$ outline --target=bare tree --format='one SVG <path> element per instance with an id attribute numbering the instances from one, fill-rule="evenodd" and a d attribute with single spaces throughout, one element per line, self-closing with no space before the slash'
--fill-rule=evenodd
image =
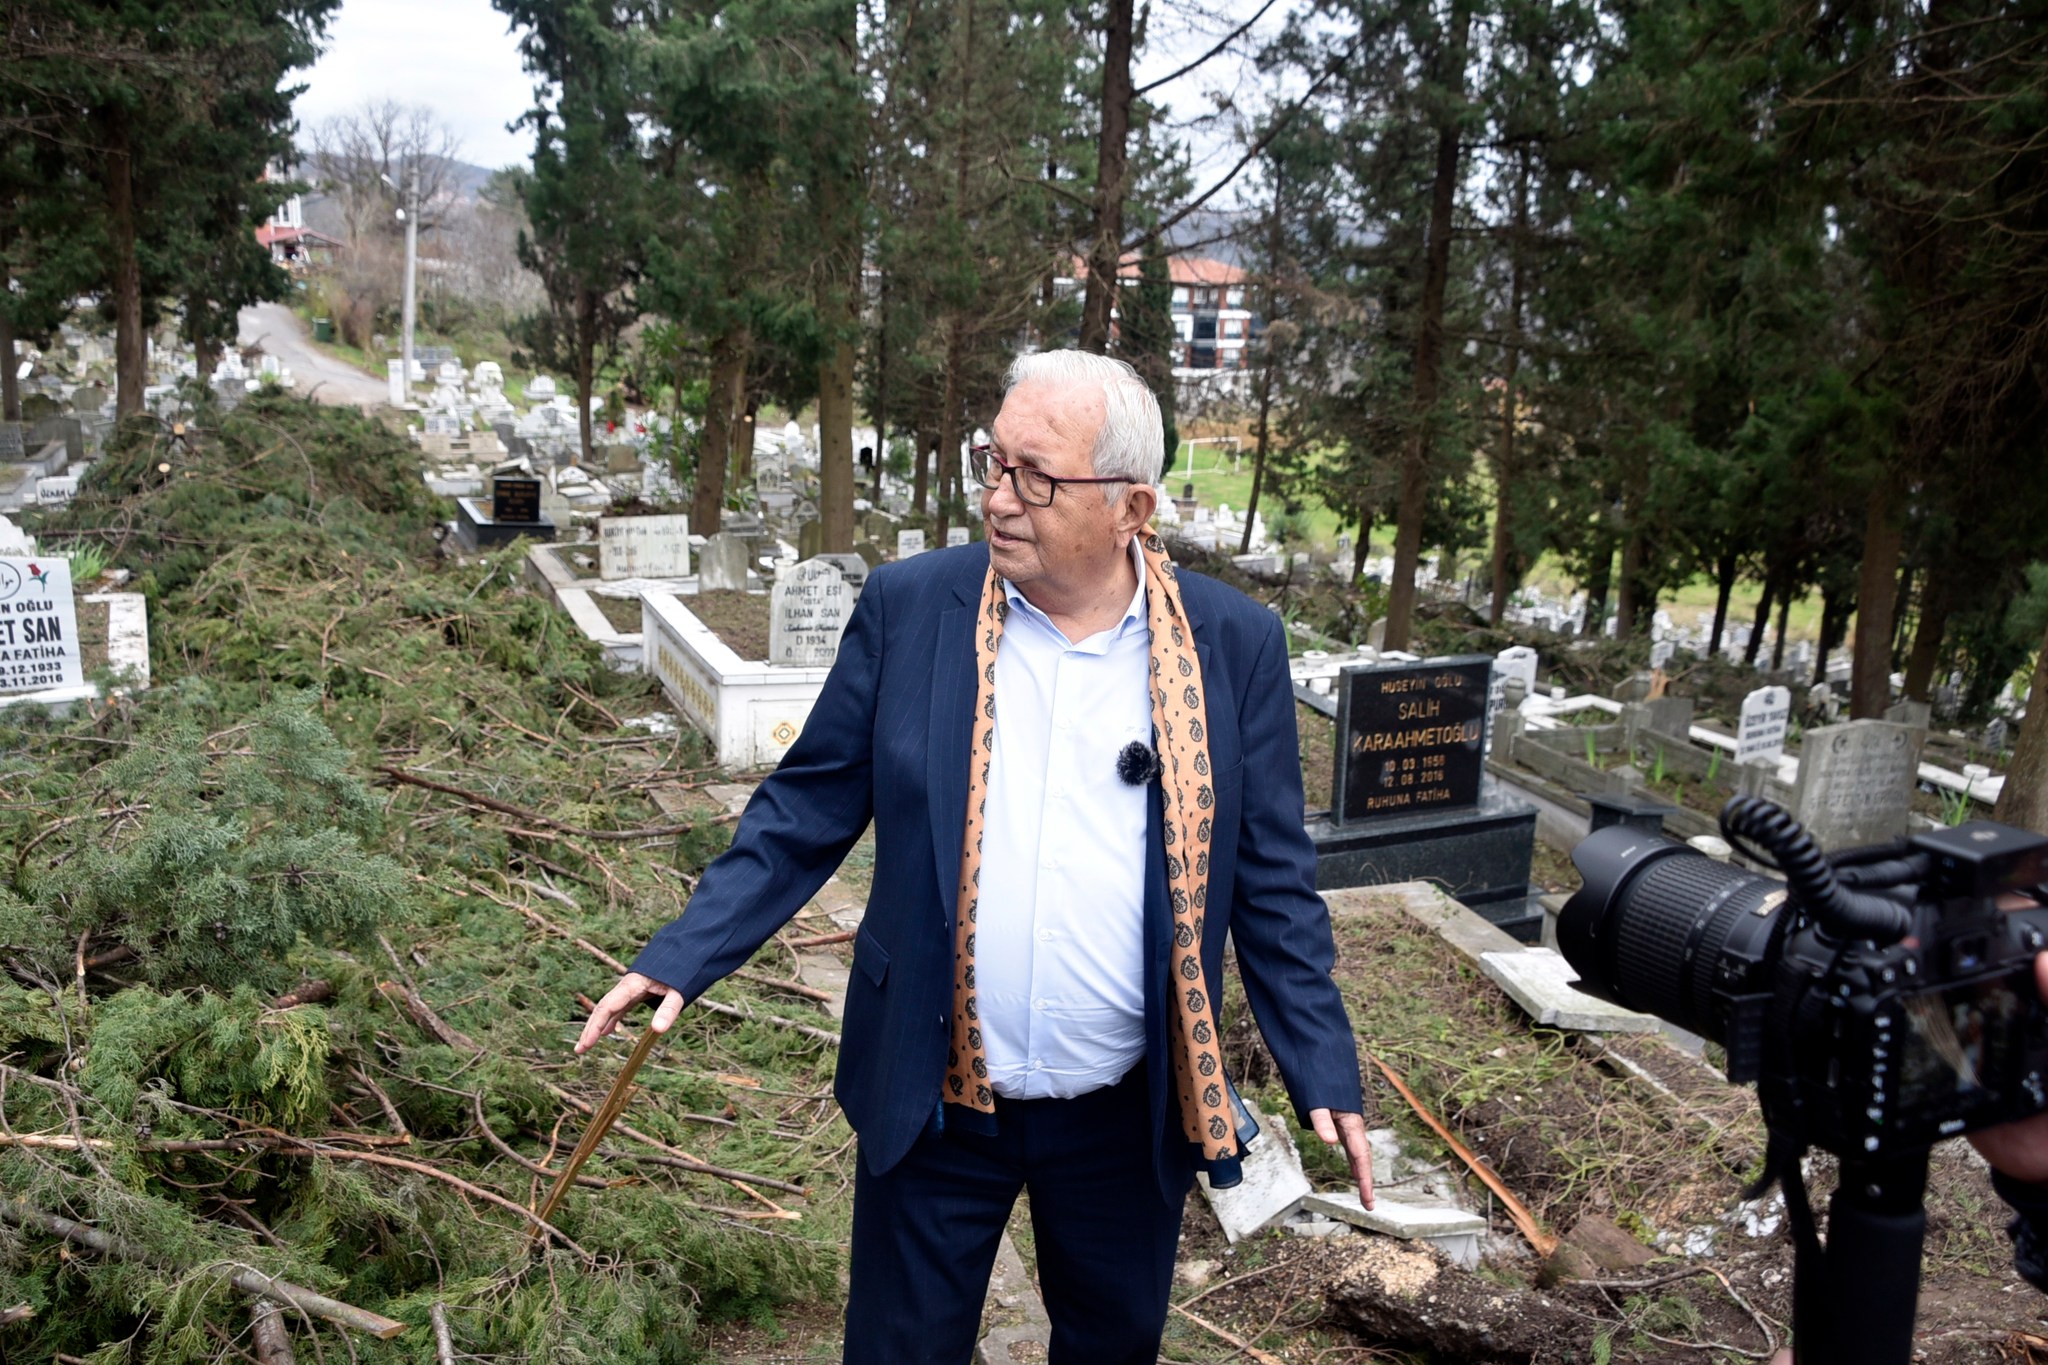
<path id="1" fill-rule="evenodd" d="M 383 99 L 367 99 L 353 111 L 329 118 L 313 131 L 310 153 L 311 179 L 340 206 L 350 248 L 359 247 L 368 233 L 395 235 L 400 229 L 395 215 L 406 176 L 417 170 L 423 217 L 430 223 L 452 198 L 448 185 L 461 148 L 459 137 L 430 107 Z"/>

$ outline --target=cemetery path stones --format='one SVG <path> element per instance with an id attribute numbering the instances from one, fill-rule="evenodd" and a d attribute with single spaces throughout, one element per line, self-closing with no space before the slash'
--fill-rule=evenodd
<path id="1" fill-rule="evenodd" d="M 831 664 L 852 606 L 853 591 L 836 563 L 813 560 L 781 569 L 772 590 L 769 663 L 782 666 L 823 667 Z"/>

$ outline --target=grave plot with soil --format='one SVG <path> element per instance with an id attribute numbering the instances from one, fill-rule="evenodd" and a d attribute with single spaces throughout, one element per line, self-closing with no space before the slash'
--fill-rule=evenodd
<path id="1" fill-rule="evenodd" d="M 1753 1097 L 1654 1034 L 1598 1040 L 1532 1027 L 1516 1006 L 1459 953 L 1401 913 L 1391 892 L 1366 914 L 1337 921 L 1337 972 L 1363 1052 L 1392 1067 L 1465 1144 L 1487 1161 L 1547 1232 L 1566 1238 L 1564 1259 L 1547 1268 L 1488 1192 L 1365 1060 L 1374 1124 L 1395 1128 L 1409 1157 L 1424 1162 L 1419 1181 L 1455 1180 L 1492 1225 L 1479 1271 L 1459 1271 L 1420 1245 L 1360 1235 L 1314 1241 L 1274 1231 L 1231 1248 L 1199 1199 L 1191 1204 L 1176 1301 L 1279 1361 L 1707 1361 L 1760 1359 L 1789 1332 L 1792 1253 L 1778 1197 L 1745 1204 L 1742 1190 L 1760 1163 L 1764 1135 Z M 1940 1365 L 2038 1358 L 2048 1300 L 2013 1275 L 2002 1210 L 1980 1161 L 1960 1142 L 1935 1150 L 1916 1359 Z M 1264 1112 L 1288 1112 L 1280 1083 L 1234 987 L 1228 1035 L 1233 1069 Z M 1342 1163 L 1309 1134 L 1296 1131 L 1308 1173 L 1320 1190 L 1344 1188 Z M 1173 1359 L 1211 1359 L 1195 1343 L 1218 1340 L 1176 1313 L 1169 1341 L 1187 1348 Z M 1813 1160 L 1809 1188 L 1822 1210 L 1832 1187 L 1832 1162 Z M 1664 1091 L 1626 1072 L 1630 1065 L 1653 1074 Z"/>

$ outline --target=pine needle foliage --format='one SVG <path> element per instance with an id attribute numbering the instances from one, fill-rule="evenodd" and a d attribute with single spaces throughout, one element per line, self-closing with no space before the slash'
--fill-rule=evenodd
<path id="1" fill-rule="evenodd" d="M 715 775 L 696 736 L 623 724 L 667 711 L 646 679 L 617 671 L 519 578 L 524 546 L 469 561 L 438 554 L 411 445 L 373 421 L 266 393 L 184 434 L 131 426 L 50 530 L 97 544 L 149 594 L 154 689 L 64 717 L 0 711 L 0 996 L 0 1306 L 31 1303 L 38 1315 L 10 1329 L 9 1352 L 113 1362 L 230 1361 L 251 1353 L 249 1298 L 229 1277 L 245 1266 L 409 1324 L 382 1342 L 286 1312 L 301 1357 L 382 1362 L 432 1358 L 429 1306 L 444 1303 L 459 1351 L 475 1360 L 680 1363 L 705 1359 L 707 1326 L 833 1291 L 849 1201 L 850 1136 L 828 1098 L 833 1049 L 780 1025 L 690 1011 L 646 1070 L 627 1120 L 638 1132 L 708 1163 L 815 1190 L 815 1198 L 734 1184 L 635 1158 L 670 1155 L 615 1133 L 551 1221 L 571 1241 L 534 1243 L 514 1206 L 531 1206 L 615 1073 L 624 1045 L 571 1054 L 586 1006 L 613 978 L 593 949 L 623 957 L 683 906 L 694 876 L 729 837 L 715 804 L 691 793 Z M 717 998 L 829 1028 L 808 1002 L 733 982 Z M 65 1247 L 32 1221 L 36 1213 L 74 1219 L 122 1243 L 120 1256 Z M 696 806 L 681 820 L 647 794 L 658 783 Z M 390 779 L 392 769 L 476 796 L 469 799 Z M 801 1219 L 765 1218 L 768 1194 Z"/>

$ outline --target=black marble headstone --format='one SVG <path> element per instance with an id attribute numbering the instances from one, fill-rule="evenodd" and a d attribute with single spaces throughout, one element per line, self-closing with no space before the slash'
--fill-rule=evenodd
<path id="1" fill-rule="evenodd" d="M 1345 668 L 1339 678 L 1331 821 L 1340 825 L 1393 816 L 1408 816 L 1474 807 L 1479 801 L 1484 762 L 1491 657 L 1479 655 Z"/>
<path id="2" fill-rule="evenodd" d="M 492 489 L 492 518 L 499 523 L 533 524 L 540 522 L 540 480 L 531 478 L 501 476 L 494 479 Z"/>

